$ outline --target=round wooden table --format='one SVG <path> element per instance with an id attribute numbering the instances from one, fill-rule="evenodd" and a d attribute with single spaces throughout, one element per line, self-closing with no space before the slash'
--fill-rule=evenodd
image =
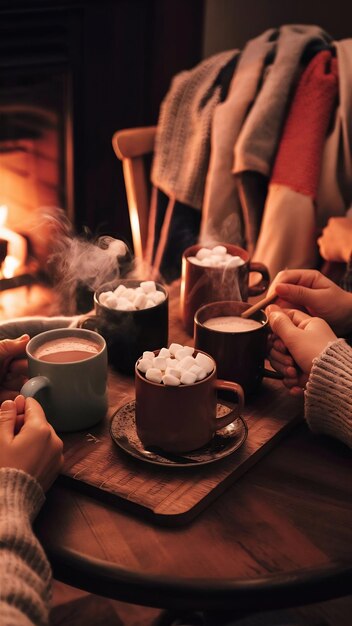
<path id="1" fill-rule="evenodd" d="M 189 522 L 176 526 L 162 526 L 113 502 L 103 501 L 59 481 L 52 488 L 34 527 L 50 558 L 56 578 L 74 586 L 105 596 L 147 606 L 166 608 L 246 611 L 293 606 L 350 594 L 352 578 L 352 539 L 351 534 L 352 508 L 351 453 L 347 447 L 335 440 L 311 434 L 304 422 L 300 422 L 264 456 L 231 485 L 224 484 L 222 493 Z M 110 404 L 113 409 L 129 400 L 133 391 L 133 379 L 122 378 L 113 372 L 110 384 Z M 179 327 L 176 295 L 170 302 L 170 341 L 191 342 Z M 136 461 L 135 481 L 143 470 Z"/>

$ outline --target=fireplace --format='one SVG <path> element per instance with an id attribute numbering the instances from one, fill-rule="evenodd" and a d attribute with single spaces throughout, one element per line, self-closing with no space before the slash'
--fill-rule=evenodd
<path id="1" fill-rule="evenodd" d="M 48 296 L 47 292 L 50 282 L 46 267 L 51 252 L 55 231 L 53 227 L 52 212 L 60 206 L 71 220 L 73 213 L 73 158 L 71 77 L 67 39 L 67 20 L 62 12 L 52 11 L 28 11 L 19 7 L 15 1 L 7 8 L 0 5 L 1 34 L 0 53 L 0 268 L 0 317 L 7 317 L 20 313 L 36 312 L 36 301 L 41 306 Z M 22 305 L 15 311 L 16 300 Z M 15 289 L 15 293 L 9 294 L 4 292 Z"/>
<path id="2" fill-rule="evenodd" d="M 87 233 L 93 237 L 105 234 L 131 242 L 130 227 L 122 171 L 111 146 L 112 134 L 119 128 L 156 124 L 161 99 L 166 92 L 172 76 L 183 68 L 192 66 L 200 59 L 203 0 L 166 3 L 162 0 L 42 0 L 0 0 L 0 208 L 0 228 L 10 229 L 25 239 L 28 254 L 24 267 L 16 267 L 18 284 L 30 282 L 29 273 L 34 281 L 45 281 L 46 265 L 56 234 L 48 215 L 53 207 L 61 207 L 77 233 Z M 182 27 L 182 47 L 168 45 L 173 31 L 176 39 Z M 0 281 L 0 301 L 7 285 Z"/>
<path id="3" fill-rule="evenodd" d="M 32 14 L 25 11 L 8 10 L 1 15 L 0 108 L 0 205 L 7 208 L 6 226 L 25 236 L 28 242 L 29 255 L 38 260 L 39 264 L 45 264 L 50 245 L 50 234 L 43 218 L 47 207 L 63 207 L 71 216 L 73 209 L 72 106 L 68 50 L 65 44 L 67 37 L 67 25 L 60 13 L 47 11 Z"/>

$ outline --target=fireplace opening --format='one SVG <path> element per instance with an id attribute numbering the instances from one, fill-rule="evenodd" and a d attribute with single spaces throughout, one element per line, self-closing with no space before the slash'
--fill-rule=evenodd
<path id="1" fill-rule="evenodd" d="M 18 313 L 35 312 L 38 299 L 38 309 L 43 310 L 43 299 L 50 299 L 50 312 L 55 313 L 54 297 L 49 298 L 50 278 L 47 271 L 47 261 L 50 256 L 56 234 L 50 214 L 59 206 L 71 220 L 73 213 L 73 170 L 71 78 L 67 40 L 67 25 L 63 14 L 56 12 L 43 12 L 35 14 L 10 11 L 2 15 L 1 34 L 0 85 L 0 317 L 8 317 Z M 23 304 L 16 312 L 13 307 L 16 298 Z M 16 293 L 10 295 L 4 293 L 15 288 Z M 11 307 L 5 307 L 5 302 L 11 301 Z"/>

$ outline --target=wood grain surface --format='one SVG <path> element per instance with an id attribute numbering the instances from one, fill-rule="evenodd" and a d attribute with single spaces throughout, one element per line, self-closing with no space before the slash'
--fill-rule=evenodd
<path id="1" fill-rule="evenodd" d="M 238 479 L 227 487 L 217 498 L 189 523 L 176 526 L 159 525 L 114 503 L 108 503 L 65 485 L 56 483 L 47 495 L 47 501 L 37 520 L 36 531 L 51 559 L 55 570 L 65 582 L 86 588 L 84 580 L 78 580 L 76 572 L 62 569 L 70 553 L 77 552 L 123 570 L 129 576 L 156 577 L 161 581 L 173 577 L 180 582 L 192 580 L 208 580 L 210 602 L 212 589 L 236 580 L 251 582 L 262 576 L 285 577 L 292 572 L 327 566 L 339 562 L 352 564 L 352 549 L 351 532 L 352 510 L 351 451 L 331 438 L 313 435 L 304 423 L 300 423 Z M 106 591 L 108 595 L 131 602 L 159 606 L 166 606 L 169 599 L 153 592 L 149 584 L 147 601 L 139 588 L 129 595 L 116 578 L 115 584 Z M 120 378 L 120 385 L 111 384 L 110 411 L 130 400 L 133 394 L 133 381 Z M 269 417 L 272 410 L 271 388 L 277 388 L 283 412 L 291 410 L 291 401 L 275 381 L 269 391 L 263 390 L 262 401 Z M 172 307 L 170 323 L 170 341 L 190 342 L 179 327 L 176 294 Z M 176 599 L 179 606 L 187 599 L 184 594 Z M 97 586 L 101 574 L 97 566 L 96 578 Z M 100 584 L 99 593 L 104 595 Z"/>
<path id="2" fill-rule="evenodd" d="M 131 457 L 114 443 L 109 433 L 110 415 L 105 419 L 103 423 L 85 432 L 64 435 L 65 464 L 63 470 L 64 477 L 69 480 L 71 485 L 103 500 L 125 507 L 140 515 L 144 515 L 160 523 L 171 524 L 184 523 L 189 521 L 273 447 L 301 418 L 302 412 L 301 402 L 291 402 L 279 381 L 265 381 L 261 391 L 255 401 L 245 408 L 244 417 L 248 426 L 248 436 L 243 446 L 225 458 L 206 466 L 179 468 L 166 467 L 152 465 Z M 122 388 L 117 376 L 111 375 L 110 386 L 116 394 L 121 389 L 121 395 L 125 400 L 126 388 L 126 381 Z M 133 399 L 133 385 L 129 384 L 131 399 Z"/>

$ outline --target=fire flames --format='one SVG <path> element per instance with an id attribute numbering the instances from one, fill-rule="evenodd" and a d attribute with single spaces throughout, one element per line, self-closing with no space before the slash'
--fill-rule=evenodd
<path id="1" fill-rule="evenodd" d="M 1 273 L 4 278 L 12 278 L 21 268 L 25 266 L 27 255 L 27 243 L 24 237 L 5 226 L 8 214 L 8 207 L 5 205 L 0 205 L 0 239 L 4 240 L 7 244 L 7 254 L 1 266 Z"/>

